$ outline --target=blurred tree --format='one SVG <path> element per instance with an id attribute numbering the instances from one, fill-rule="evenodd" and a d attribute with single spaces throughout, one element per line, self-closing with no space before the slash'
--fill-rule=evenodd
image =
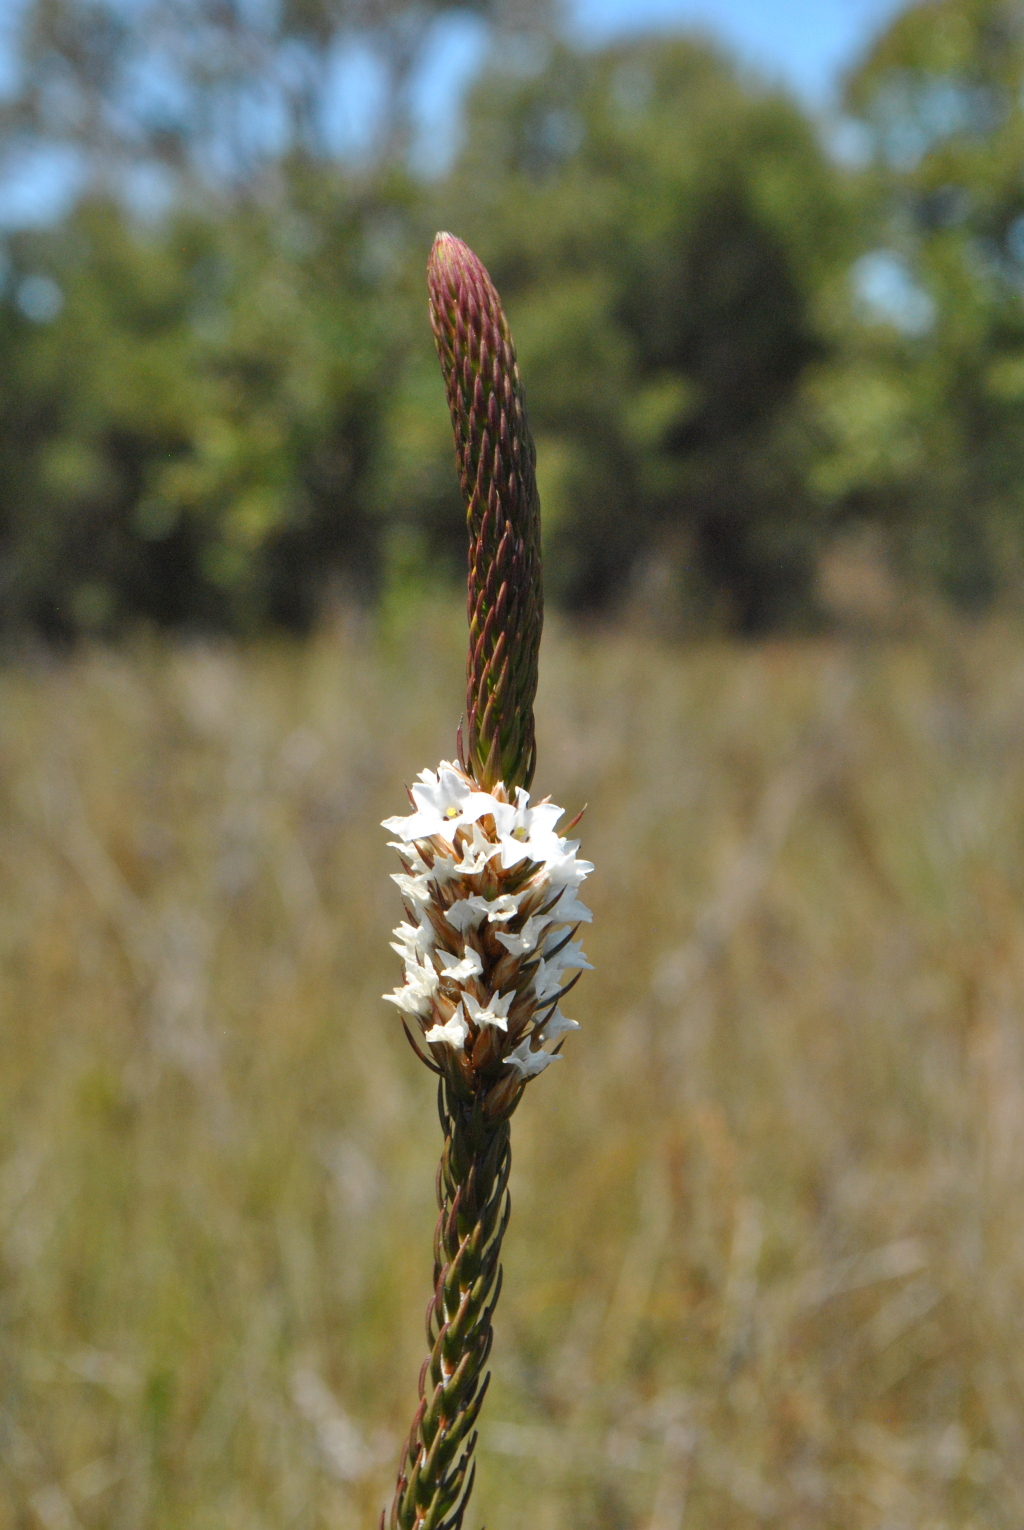
<path id="1" fill-rule="evenodd" d="M 183 189 L 248 190 L 273 184 L 275 171 L 293 157 L 328 163 L 343 151 L 332 131 L 332 110 L 345 86 L 345 64 L 360 61 L 368 83 L 359 107 L 367 137 L 361 147 L 364 163 L 373 168 L 399 161 L 410 146 L 411 86 L 439 19 L 459 14 L 480 16 L 499 34 L 530 33 L 548 21 L 549 0 L 28 0 L 15 33 L 15 84 L 0 108 L 0 134 L 8 160 L 32 151 L 72 153 L 87 193 L 178 196 Z"/>
<path id="2" fill-rule="evenodd" d="M 834 344 L 828 317 L 829 293 L 845 285 L 855 231 L 842 174 L 823 152 L 807 119 L 789 99 L 744 77 L 712 47 L 698 42 L 650 40 L 586 54 L 556 47 L 544 68 L 530 76 L 491 71 L 471 97 L 463 154 L 440 198 L 441 219 L 480 250 L 508 303 L 539 443 L 551 578 L 573 608 L 596 607 L 621 594 L 641 565 L 655 563 L 746 631 L 807 614 L 824 501 L 808 487 L 815 445 L 809 381 Z"/>
<path id="3" fill-rule="evenodd" d="M 455 567 L 465 554 L 447 421 L 423 311 L 422 259 L 436 226 L 450 226 L 479 248 L 509 305 L 539 445 L 551 594 L 574 609 L 599 609 L 655 583 L 748 632 L 806 617 L 818 548 L 831 519 L 881 492 L 860 463 L 847 397 L 873 398 L 881 363 L 850 329 L 849 264 L 860 248 L 850 177 L 835 166 L 795 103 L 745 77 L 707 44 L 655 39 L 584 54 L 542 38 L 545 7 L 475 0 L 498 27 L 533 26 L 531 48 L 501 50 L 471 99 L 459 164 L 441 184 L 416 182 L 403 162 L 410 134 L 410 80 L 443 0 L 222 5 L 210 0 L 30 0 L 17 91 L 6 105 L 7 136 L 77 147 L 89 192 L 61 227 L 12 239 L 0 299 L 0 626 L 111 630 L 138 616 L 255 629 L 270 621 L 307 622 L 332 577 L 372 591 L 388 563 L 405 581 L 417 562 Z M 374 153 L 359 166 L 335 164 L 324 115 L 341 53 L 359 44 L 393 59 Z M 170 201 L 162 217 L 142 224 L 130 214 L 131 176 L 168 168 Z M 884 354 L 896 390 L 907 386 L 900 358 Z"/>
<path id="4" fill-rule="evenodd" d="M 249 207 L 218 219 L 181 214 L 157 231 L 139 232 L 114 203 L 85 203 L 63 230 L 13 240 L 6 299 L 0 306 L 0 607 L 2 628 L 35 627 L 53 635 L 115 630 L 136 617 L 249 631 L 277 621 L 301 626 L 314 615 L 326 580 L 333 576 L 365 591 L 376 578 L 380 526 L 369 498 L 370 479 L 401 331 L 401 308 L 389 303 L 377 270 L 368 267 L 366 234 L 372 208 L 318 179 L 283 217 Z"/>
<path id="5" fill-rule="evenodd" d="M 1014 0 L 935 0 L 908 8 L 879 38 L 848 82 L 847 103 L 866 133 L 877 196 L 876 251 L 861 268 L 863 293 L 874 305 L 875 331 L 861 333 L 860 387 L 852 389 L 845 436 L 856 436 L 864 402 L 876 416 L 875 450 L 844 449 L 836 459 L 837 488 L 868 514 L 889 520 L 909 569 L 931 578 L 962 604 L 979 608 L 1001 593 L 1019 592 L 1024 571 L 1024 9 Z"/>

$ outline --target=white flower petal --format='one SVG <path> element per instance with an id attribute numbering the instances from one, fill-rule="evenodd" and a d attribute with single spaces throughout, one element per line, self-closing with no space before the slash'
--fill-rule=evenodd
<path id="1" fill-rule="evenodd" d="M 534 983 L 535 993 L 538 1001 L 542 1003 L 554 997 L 564 987 L 563 976 L 563 969 L 556 962 L 550 962 L 541 957 L 539 961 Z"/>
<path id="2" fill-rule="evenodd" d="M 495 938 L 501 944 L 514 956 L 520 956 L 534 951 L 544 931 L 549 928 L 549 919 L 545 916 L 533 915 L 528 917 L 520 933 L 512 934 L 498 931 Z"/>
<path id="3" fill-rule="evenodd" d="M 577 888 L 581 883 L 594 869 L 593 863 L 577 858 L 578 842 L 559 840 L 544 860 L 544 866 L 548 879 L 553 886 L 563 886 Z"/>
<path id="4" fill-rule="evenodd" d="M 546 963 L 549 968 L 556 966 L 562 971 L 575 970 L 593 970 L 582 949 L 582 942 L 577 940 L 569 942 L 553 956 L 545 956 Z M 560 938 L 564 939 L 564 932 L 560 931 L 549 935 L 545 944 L 545 953 L 553 946 L 557 945 Z"/>
<path id="5" fill-rule="evenodd" d="M 424 868 L 434 886 L 442 886 L 458 876 L 454 856 L 435 855 L 429 867 L 425 866 Z"/>
<path id="6" fill-rule="evenodd" d="M 430 1014 L 431 1004 L 429 997 L 407 986 L 382 995 L 385 1001 L 395 1004 L 400 1010 L 413 1016 L 423 1018 Z"/>
<path id="7" fill-rule="evenodd" d="M 508 870 L 517 865 L 528 858 L 528 851 L 525 845 L 511 836 L 503 834 L 500 838 L 501 860 L 502 869 Z"/>
<path id="8" fill-rule="evenodd" d="M 473 894 L 465 898 L 457 900 L 445 913 L 446 920 L 463 934 L 470 928 L 478 928 L 485 917 L 490 922 L 503 921 L 514 916 L 518 909 L 518 901 L 515 895 L 503 894 L 491 901 L 479 895 Z"/>
<path id="9" fill-rule="evenodd" d="M 426 955 L 432 950 L 435 938 L 433 929 L 425 917 L 415 926 L 403 921 L 392 931 L 398 940 L 391 942 L 391 947 L 407 960 Z"/>
<path id="10" fill-rule="evenodd" d="M 514 990 L 503 995 L 499 994 L 492 995 L 485 1006 L 480 1004 L 472 994 L 467 993 L 463 995 L 462 1002 L 468 1017 L 476 1025 L 490 1024 L 504 1031 L 507 1031 L 507 1013 L 515 994 Z"/>
<path id="11" fill-rule="evenodd" d="M 490 859 L 499 854 L 500 846 L 490 841 L 482 832 L 478 823 L 474 822 L 472 840 L 462 847 L 462 856 L 458 866 L 459 874 L 466 876 L 479 874 Z"/>
<path id="12" fill-rule="evenodd" d="M 489 906 L 486 900 L 476 894 L 465 898 L 457 899 L 445 913 L 446 920 L 457 930 L 464 935 L 468 930 L 478 928 L 486 916 Z"/>
<path id="13" fill-rule="evenodd" d="M 543 1071 L 552 1061 L 557 1060 L 555 1055 L 542 1050 L 534 1051 L 530 1049 L 530 1038 L 526 1038 L 513 1050 L 505 1060 L 506 1065 L 513 1065 L 525 1080 Z"/>
<path id="14" fill-rule="evenodd" d="M 506 920 L 514 916 L 518 911 L 518 898 L 512 894 L 503 894 L 487 903 L 488 911 L 487 915 L 488 921 L 492 923 Z"/>
<path id="15" fill-rule="evenodd" d="M 415 876 L 404 873 L 393 873 L 391 878 L 398 886 L 407 901 L 417 907 L 425 908 L 430 899 L 430 885 L 429 880 L 425 875 Z"/>
<path id="16" fill-rule="evenodd" d="M 472 946 L 466 946 L 465 954 L 462 958 L 440 948 L 436 953 L 444 969 L 442 976 L 460 983 L 483 973 L 483 963 L 479 954 Z"/>
<path id="17" fill-rule="evenodd" d="M 445 1025 L 436 1025 L 426 1032 L 425 1039 L 430 1044 L 444 1042 L 452 1046 L 457 1050 L 463 1050 L 468 1031 L 468 1026 L 459 1008 Z"/>
<path id="18" fill-rule="evenodd" d="M 592 911 L 576 898 L 573 888 L 566 888 L 559 898 L 555 906 L 550 912 L 550 917 L 554 920 L 561 923 L 569 923 L 592 922 Z"/>
<path id="19" fill-rule="evenodd" d="M 421 811 L 407 816 L 389 818 L 382 821 L 382 827 L 395 834 L 403 847 L 415 840 L 428 838 L 445 830 L 445 824 L 439 815 Z"/>
<path id="20" fill-rule="evenodd" d="M 550 1041 L 565 1033 L 579 1028 L 579 1023 L 563 1015 L 557 1005 L 552 1014 L 545 1022 L 540 1032 L 541 1039 L 545 1042 Z"/>

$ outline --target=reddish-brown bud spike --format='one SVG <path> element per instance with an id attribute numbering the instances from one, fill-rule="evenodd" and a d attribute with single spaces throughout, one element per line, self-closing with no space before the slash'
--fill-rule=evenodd
<path id="1" fill-rule="evenodd" d="M 534 468 L 535 455 L 527 421 L 515 351 L 498 295 L 477 256 L 451 234 L 437 235 L 427 268 L 432 323 L 455 429 L 457 466 L 466 504 L 470 543 L 467 601 L 472 639 L 467 667 L 467 702 L 463 757 L 478 782 L 493 771 L 494 743 L 497 738 L 498 774 L 492 778 L 511 787 L 531 784 L 535 753 L 532 711 L 537 681 L 537 661 L 543 614 L 540 578 L 540 523 Z M 500 631 L 487 617 L 503 587 L 506 591 L 502 617 L 514 670 L 503 690 L 500 706 L 491 705 L 498 675 L 506 668 L 490 663 Z"/>

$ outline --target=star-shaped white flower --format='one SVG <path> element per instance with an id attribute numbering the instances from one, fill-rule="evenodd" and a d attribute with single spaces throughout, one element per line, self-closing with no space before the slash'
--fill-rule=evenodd
<path id="1" fill-rule="evenodd" d="M 544 864 L 552 856 L 557 854 L 559 846 L 564 843 L 554 831 L 554 826 L 565 811 L 551 802 L 543 802 L 533 807 L 529 806 L 528 794 L 518 788 L 516 809 L 506 808 L 494 817 L 502 848 L 502 865 L 506 869 L 518 864 L 525 858 Z"/>
<path id="2" fill-rule="evenodd" d="M 593 917 L 591 910 L 576 898 L 574 888 L 566 887 L 559 897 L 555 907 L 551 911 L 551 917 L 559 922 L 576 924 L 582 922 L 591 922 Z"/>
<path id="3" fill-rule="evenodd" d="M 492 900 L 473 894 L 466 898 L 456 900 L 445 914 L 446 920 L 463 935 L 469 929 L 478 928 L 485 918 L 490 922 L 504 921 L 514 916 L 518 907 L 516 896 L 509 894 L 503 894 Z"/>
<path id="4" fill-rule="evenodd" d="M 430 882 L 427 875 L 414 876 L 404 873 L 393 873 L 391 878 L 398 886 L 407 902 L 421 910 L 425 908 L 430 900 Z"/>
<path id="5" fill-rule="evenodd" d="M 543 933 L 549 926 L 549 918 L 545 916 L 531 915 L 525 921 L 521 931 L 517 933 L 497 932 L 495 938 L 514 956 L 521 956 L 534 950 Z"/>
<path id="6" fill-rule="evenodd" d="M 425 1033 L 425 1040 L 429 1043 L 445 1042 L 457 1050 L 463 1050 L 468 1031 L 468 1026 L 460 1008 L 457 1008 L 449 1021 L 443 1025 L 437 1024 Z"/>
<path id="7" fill-rule="evenodd" d="M 435 939 L 433 929 L 425 915 L 416 927 L 404 921 L 399 924 L 393 932 L 398 939 L 390 943 L 392 948 L 407 961 L 416 961 L 431 951 Z"/>
<path id="8" fill-rule="evenodd" d="M 541 956 L 534 981 L 535 992 L 538 1002 L 543 1003 L 553 998 L 564 986 L 564 970 L 557 961 L 549 961 Z"/>
<path id="9" fill-rule="evenodd" d="M 543 861 L 548 880 L 554 886 L 578 888 L 581 883 L 594 869 L 593 863 L 580 859 L 577 855 L 579 842 L 560 839 Z"/>
<path id="10" fill-rule="evenodd" d="M 383 821 L 383 827 L 394 833 L 403 844 L 440 834 L 451 844 L 458 827 L 475 821 L 485 813 L 492 812 L 497 804 L 491 794 L 479 792 L 448 762 L 442 761 L 437 772 L 424 770 L 411 789 L 415 810 L 411 815 L 393 817 Z"/>
<path id="11" fill-rule="evenodd" d="M 548 936 L 544 946 L 546 966 L 550 969 L 557 967 L 560 971 L 575 970 L 593 970 L 592 964 L 587 960 L 583 951 L 581 941 L 569 941 L 552 955 L 545 954 L 559 943 L 559 937 L 564 938 L 564 931 L 558 931 Z"/>
<path id="12" fill-rule="evenodd" d="M 451 881 L 457 879 L 460 873 L 453 855 L 444 856 L 440 855 L 435 856 L 430 871 L 432 879 L 437 886 L 442 886 Z"/>
<path id="13" fill-rule="evenodd" d="M 425 1017 L 430 1014 L 432 997 L 437 992 L 438 976 L 432 965 L 406 961 L 406 986 L 382 996 L 386 1001 L 393 1003 L 400 1009 L 409 1014 L 421 1017 Z"/>
<path id="14" fill-rule="evenodd" d="M 481 975 L 483 970 L 481 955 L 472 947 L 467 944 L 464 956 L 460 958 L 454 954 L 439 948 L 437 954 L 444 969 L 441 975 L 458 983 L 462 983 L 473 977 Z"/>
<path id="15" fill-rule="evenodd" d="M 579 1028 L 579 1023 L 562 1015 L 561 1009 L 556 1006 L 552 1014 L 548 1017 L 540 1031 L 541 1039 L 545 1042 L 550 1041 L 565 1033 Z"/>
<path id="16" fill-rule="evenodd" d="M 462 1001 L 469 1019 L 478 1026 L 486 1024 L 495 1026 L 503 1031 L 507 1031 L 507 1016 L 510 1005 L 515 997 L 515 990 L 503 994 L 492 994 L 486 1006 L 482 1006 L 472 994 L 464 993 Z"/>
<path id="17" fill-rule="evenodd" d="M 505 1064 L 514 1066 L 525 1080 L 543 1071 L 552 1061 L 557 1060 L 556 1055 L 542 1050 L 530 1050 L 530 1038 L 526 1038 L 513 1050 L 505 1060 Z"/>
<path id="18" fill-rule="evenodd" d="M 489 840 L 482 832 L 478 822 L 472 825 L 472 840 L 462 847 L 462 856 L 457 868 L 460 875 L 467 876 L 475 875 L 482 871 L 489 860 L 500 853 L 500 846 Z"/>

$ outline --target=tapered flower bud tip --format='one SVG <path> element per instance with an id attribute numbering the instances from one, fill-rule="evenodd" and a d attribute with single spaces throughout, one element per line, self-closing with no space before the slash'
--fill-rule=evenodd
<path id="1" fill-rule="evenodd" d="M 442 283 L 450 287 L 456 284 L 460 277 L 469 276 L 490 286 L 490 282 L 485 268 L 480 260 L 465 242 L 449 232 L 441 231 L 436 234 L 428 261 L 428 283 L 433 291 L 435 286 Z"/>
<path id="2" fill-rule="evenodd" d="M 463 762 L 476 781 L 489 790 L 499 782 L 510 788 L 531 784 L 535 760 L 533 707 L 543 612 L 540 546 L 540 508 L 536 485 L 534 449 L 512 337 L 496 290 L 482 262 L 464 242 L 446 231 L 436 235 L 427 267 L 431 322 L 444 378 L 454 434 L 456 462 L 467 515 L 469 537 L 468 602 L 470 638 L 467 668 L 467 726 Z"/>
<path id="3" fill-rule="evenodd" d="M 472 254 L 467 245 L 448 231 L 439 231 L 435 237 L 428 263 L 428 272 L 444 273 L 452 269 L 457 255 L 461 253 L 468 255 Z"/>

